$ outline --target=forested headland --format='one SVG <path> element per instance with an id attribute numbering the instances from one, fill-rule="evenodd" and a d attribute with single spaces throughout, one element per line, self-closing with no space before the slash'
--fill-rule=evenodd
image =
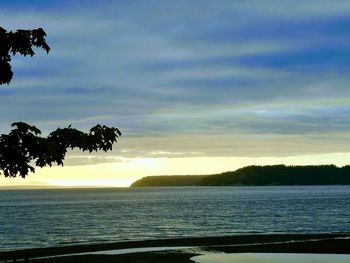
<path id="1" fill-rule="evenodd" d="M 197 186 L 201 180 L 205 178 L 207 176 L 193 175 L 175 175 L 171 176 L 151 176 L 143 177 L 142 179 L 138 180 L 131 185 L 131 187 L 157 187 L 178 186 Z"/>
<path id="2" fill-rule="evenodd" d="M 350 185 L 350 166 L 338 167 L 334 165 L 304 166 L 268 165 L 270 166 L 249 166 L 232 171 L 216 174 L 209 175 L 171 176 L 151 176 L 145 177 L 133 183 L 130 187 L 147 187 L 170 186 L 253 186 L 276 185 Z"/>

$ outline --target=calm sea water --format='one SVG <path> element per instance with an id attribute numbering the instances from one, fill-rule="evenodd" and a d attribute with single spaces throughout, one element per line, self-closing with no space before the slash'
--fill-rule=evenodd
<path id="1" fill-rule="evenodd" d="M 350 232 L 350 186 L 302 186 L 284 187 L 275 186 L 271 187 L 204 187 L 182 188 L 136 188 L 36 190 L 0 190 L 0 250 L 102 242 L 194 236 L 215 236 L 232 235 L 240 233 L 319 233 Z"/>

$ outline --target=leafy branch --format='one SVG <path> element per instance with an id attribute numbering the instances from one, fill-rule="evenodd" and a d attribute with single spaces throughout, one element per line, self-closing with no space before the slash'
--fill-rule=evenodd
<path id="1" fill-rule="evenodd" d="M 36 29 L 32 30 L 18 30 L 14 32 L 12 31 L 8 32 L 0 26 L 0 85 L 5 84 L 9 84 L 12 79 L 13 75 L 11 64 L 11 54 L 14 55 L 18 54 L 25 56 L 34 56 L 35 54 L 33 47 L 42 48 L 49 54 L 50 48 L 45 39 L 46 35 L 45 31 L 41 28 Z"/>
<path id="2" fill-rule="evenodd" d="M 15 177 L 18 175 L 24 178 L 30 172 L 35 172 L 35 168 L 29 164 L 34 163 L 38 167 L 51 166 L 55 163 L 63 166 L 63 162 L 68 148 L 72 149 L 77 148 L 83 151 L 95 151 L 102 150 L 106 152 L 112 149 L 113 143 L 122 135 L 118 128 L 97 125 L 90 129 L 88 134 L 70 127 L 66 128 L 59 128 L 52 132 L 46 137 L 40 137 L 41 131 L 34 126 L 29 125 L 23 122 L 17 122 L 10 125 L 14 127 L 8 135 L 3 133 L 0 137 L 0 168 L 6 177 Z"/>
<path id="3" fill-rule="evenodd" d="M 72 149 L 77 148 L 83 151 L 107 151 L 112 150 L 113 143 L 121 136 L 121 131 L 117 128 L 98 125 L 92 127 L 88 133 L 80 131 L 69 126 L 66 128 L 59 128 L 52 132 L 46 137 L 40 137 L 41 131 L 35 127 L 23 122 L 15 122 L 11 125 L 13 128 L 10 133 L 0 135 L 0 168 L 6 177 L 13 177 L 20 176 L 24 178 L 31 172 L 35 172 L 34 164 L 40 167 L 51 166 L 55 163 L 62 166 L 68 148 Z M 12 79 L 13 75 L 11 64 L 11 56 L 18 54 L 25 56 L 34 56 L 35 54 L 33 47 L 44 49 L 48 54 L 50 49 L 45 39 L 46 35 L 45 31 L 41 28 L 30 30 L 7 31 L 0 26 L 0 85 L 10 83 Z"/>

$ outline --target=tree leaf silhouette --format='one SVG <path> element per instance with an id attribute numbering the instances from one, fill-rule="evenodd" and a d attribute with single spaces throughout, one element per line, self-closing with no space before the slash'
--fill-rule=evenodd
<path id="1" fill-rule="evenodd" d="M 24 178 L 31 172 L 35 172 L 34 165 L 40 167 L 51 166 L 55 163 L 62 166 L 68 149 L 72 149 L 77 148 L 83 151 L 111 151 L 113 145 L 121 135 L 119 128 L 97 125 L 92 127 L 88 133 L 72 128 L 70 124 L 67 128 L 59 128 L 52 132 L 46 137 L 40 137 L 41 131 L 36 127 L 23 122 L 15 122 L 11 124 L 12 129 L 9 134 L 4 134 L 0 135 L 0 168 L 6 177 L 13 177 L 20 176 Z M 7 31 L 0 26 L 0 85 L 10 83 L 12 79 L 13 75 L 11 64 L 11 56 L 18 54 L 25 56 L 34 56 L 35 54 L 33 47 L 44 49 L 48 54 L 50 49 L 45 39 L 46 35 L 45 31 L 41 28 L 30 30 Z"/>

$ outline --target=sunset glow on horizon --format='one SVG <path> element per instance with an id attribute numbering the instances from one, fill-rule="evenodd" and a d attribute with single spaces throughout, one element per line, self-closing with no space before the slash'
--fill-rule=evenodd
<path id="1" fill-rule="evenodd" d="M 126 158 L 124 162 L 114 163 L 104 163 L 91 165 L 57 166 L 50 168 L 46 168 L 38 169 L 35 174 L 30 174 L 26 179 L 18 178 L 1 178 L 0 183 L 2 187 L 23 187 L 27 188 L 44 187 L 127 187 L 137 180 L 143 177 L 153 175 L 202 175 L 218 173 L 235 170 L 239 168 L 251 165 L 273 165 L 277 164 L 296 165 L 325 165 L 330 164 L 328 160 L 333 160 L 333 164 L 340 166 L 348 165 L 350 154 L 338 153 L 332 154 L 306 155 L 301 156 L 279 157 L 197 157 L 175 158 Z"/>

